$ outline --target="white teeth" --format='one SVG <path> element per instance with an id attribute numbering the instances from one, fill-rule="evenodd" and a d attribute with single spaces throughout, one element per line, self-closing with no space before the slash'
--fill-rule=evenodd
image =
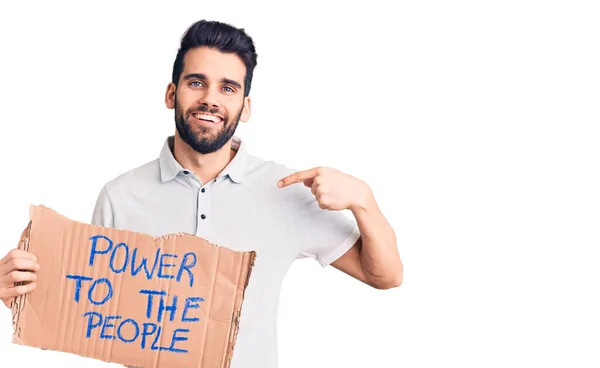
<path id="1" fill-rule="evenodd" d="M 194 114 L 194 116 L 198 119 L 206 120 L 210 121 L 214 123 L 217 123 L 221 121 L 221 118 L 213 115 L 207 114 Z"/>

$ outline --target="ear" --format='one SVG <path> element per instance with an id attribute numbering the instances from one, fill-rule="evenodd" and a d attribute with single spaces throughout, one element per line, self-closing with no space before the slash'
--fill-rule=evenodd
<path id="1" fill-rule="evenodd" d="M 170 109 L 174 109 L 175 107 L 175 99 L 176 87 L 174 83 L 170 82 L 167 87 L 167 89 L 165 95 L 165 103 L 167 108 Z"/>
<path id="2" fill-rule="evenodd" d="M 251 114 L 251 99 L 249 96 L 244 98 L 244 104 L 242 112 L 240 116 L 240 121 L 244 122 L 248 122 L 250 118 Z"/>

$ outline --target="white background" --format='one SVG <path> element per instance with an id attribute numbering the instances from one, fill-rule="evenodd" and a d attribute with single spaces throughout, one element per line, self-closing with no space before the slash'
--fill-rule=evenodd
<path id="1" fill-rule="evenodd" d="M 259 56 L 252 93 L 254 110 L 251 120 L 238 131 L 249 142 L 249 153 L 302 169 L 318 165 L 332 166 L 368 181 L 396 233 L 405 271 L 401 288 L 378 292 L 330 268 L 324 269 L 311 260 L 296 262 L 285 280 L 279 317 L 280 367 L 600 367 L 600 173 L 600 21 L 600 13 L 591 1 L 497 1 L 329 2 L 205 2 L 115 3 L 3 2 L 0 11 L 0 145 L 1 173 L 0 250 L 3 255 L 14 247 L 27 222 L 29 204 L 45 204 L 76 220 L 89 222 L 97 194 L 104 183 L 120 173 L 156 158 L 166 135 L 174 133 L 173 113 L 162 102 L 180 37 L 189 24 L 202 18 L 226 21 L 246 29 L 255 40 Z M 12 345 L 11 311 L 0 307 L 0 367 L 16 362 L 21 367 L 119 367 L 67 354 Z"/>

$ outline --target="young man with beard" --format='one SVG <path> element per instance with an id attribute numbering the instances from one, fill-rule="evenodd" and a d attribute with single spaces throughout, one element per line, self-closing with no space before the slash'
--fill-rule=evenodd
<path id="1" fill-rule="evenodd" d="M 240 251 L 256 250 L 257 257 L 246 293 L 233 360 L 231 368 L 277 368 L 277 345 L 276 324 L 280 287 L 285 274 L 294 260 L 311 256 L 324 266 L 330 265 L 375 288 L 386 289 L 398 286 L 402 283 L 403 268 L 396 245 L 395 233 L 381 212 L 368 185 L 363 181 L 334 169 L 318 167 L 296 172 L 280 164 L 254 157 L 246 153 L 246 142 L 234 135 L 239 121 L 249 121 L 251 109 L 250 88 L 257 57 L 252 39 L 243 30 L 218 22 L 199 21 L 189 28 L 183 38 L 173 67 L 172 82 L 168 84 L 165 97 L 166 106 L 175 111 L 175 134 L 167 138 L 157 159 L 120 175 L 106 183 L 98 197 L 92 220 L 93 224 L 146 233 L 154 236 L 175 232 L 187 232 L 204 238 L 216 244 Z M 35 283 L 13 287 L 15 281 L 34 281 L 37 268 L 34 255 L 13 249 L 0 263 L 0 297 L 8 306 L 13 297 L 32 291 Z M 353 221 L 339 211 L 349 209 L 357 221 Z"/>

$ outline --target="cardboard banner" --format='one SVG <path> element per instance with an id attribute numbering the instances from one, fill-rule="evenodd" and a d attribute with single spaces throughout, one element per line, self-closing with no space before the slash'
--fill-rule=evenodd
<path id="1" fill-rule="evenodd" d="M 23 233 L 18 247 L 34 254 L 40 266 L 36 283 L 36 289 L 27 295 L 16 298 L 13 304 L 13 342 L 27 346 L 65 352 L 113 363 L 148 368 L 178 367 L 203 368 L 228 367 L 233 353 L 245 290 L 248 284 L 256 252 L 240 252 L 216 245 L 194 235 L 182 233 L 155 237 L 145 234 L 96 226 L 73 221 L 44 206 L 31 206 L 30 222 Z"/>

